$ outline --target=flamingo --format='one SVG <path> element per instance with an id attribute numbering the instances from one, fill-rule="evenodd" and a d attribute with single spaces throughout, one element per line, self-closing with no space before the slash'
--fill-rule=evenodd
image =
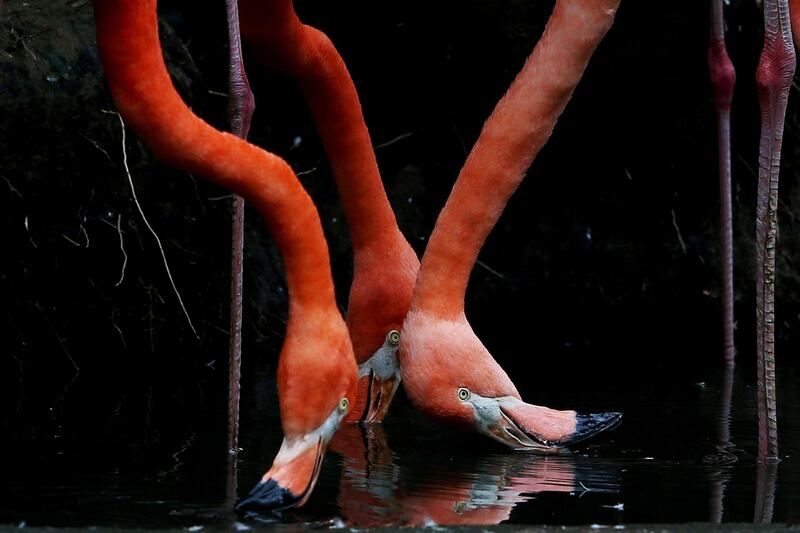
<path id="1" fill-rule="evenodd" d="M 469 276 L 481 247 L 509 198 L 518 186 L 536 154 L 546 141 L 579 80 L 593 52 L 612 24 L 620 0 L 558 0 L 541 38 L 520 72 L 485 124 L 438 219 L 423 257 L 411 307 L 403 326 L 399 353 L 402 377 L 408 397 L 417 408 L 434 419 L 470 428 L 513 448 L 554 451 L 616 426 L 622 413 L 577 414 L 573 411 L 557 411 L 523 402 L 514 384 L 474 333 L 464 314 L 464 297 Z"/>
<path id="2" fill-rule="evenodd" d="M 311 110 L 332 168 L 347 220 L 354 251 L 354 272 L 346 320 L 359 370 L 358 395 L 347 421 L 379 422 L 384 418 L 399 384 L 400 374 L 397 357 L 401 326 L 409 308 L 420 262 L 400 230 L 384 189 L 356 90 L 345 64 L 332 42 L 324 33 L 301 22 L 294 10 L 292 0 L 239 0 L 242 36 L 252 46 L 258 62 L 296 78 Z"/>
<path id="3" fill-rule="evenodd" d="M 354 397 L 357 380 L 356 367 L 347 328 L 336 306 L 327 248 L 317 212 L 311 200 L 285 161 L 231 134 L 219 132 L 191 112 L 174 89 L 163 61 L 158 34 L 156 0 L 94 0 L 98 44 L 109 87 L 120 114 L 159 158 L 175 167 L 200 175 L 245 197 L 263 216 L 282 253 L 290 298 L 288 323 L 278 366 L 278 390 L 284 439 L 272 466 L 248 497 L 238 505 L 244 510 L 252 506 L 278 508 L 304 504 L 313 489 L 328 442 L 346 415 Z"/>

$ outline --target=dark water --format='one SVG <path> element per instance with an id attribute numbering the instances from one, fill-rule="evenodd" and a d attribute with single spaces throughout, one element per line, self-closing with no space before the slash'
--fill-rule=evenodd
<path id="1" fill-rule="evenodd" d="M 343 524 L 354 527 L 419 524 L 607 524 L 673 522 L 797 522 L 800 518 L 800 445 L 800 403 L 791 383 L 796 382 L 796 368 L 780 372 L 781 461 L 773 465 L 756 462 L 754 387 L 750 373 L 737 369 L 735 377 L 715 368 L 704 382 L 689 383 L 660 376 L 625 379 L 595 391 L 596 398 L 626 411 L 623 426 L 572 454 L 547 457 L 505 450 L 477 436 L 452 430 L 424 420 L 401 398 L 384 425 L 371 428 L 347 427 L 337 435 L 312 498 L 304 508 L 283 514 L 281 522 L 325 527 Z M 230 511 L 234 497 L 226 478 L 226 457 L 194 433 L 177 449 L 115 462 L 109 450 L 51 444 L 19 447 L 4 454 L 4 479 L 0 486 L 0 523 L 57 526 L 114 526 L 159 527 L 231 526 L 238 520 Z M 277 418 L 243 419 L 242 452 L 239 463 L 239 494 L 245 494 L 262 474 L 280 443 Z M 523 396 L 556 406 L 571 393 L 523 391 Z M 259 522 L 244 518 L 240 523 L 253 525 Z"/>

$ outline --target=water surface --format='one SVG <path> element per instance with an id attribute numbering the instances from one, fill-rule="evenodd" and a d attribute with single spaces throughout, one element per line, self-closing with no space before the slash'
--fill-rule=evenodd
<path id="1" fill-rule="evenodd" d="M 735 382 L 720 369 L 709 371 L 707 380 L 689 383 L 665 378 L 628 380 L 623 388 L 617 382 L 595 392 L 605 406 L 621 409 L 626 413 L 622 427 L 568 454 L 546 456 L 509 451 L 477 435 L 457 431 L 426 420 L 401 398 L 383 426 L 345 428 L 334 439 L 313 497 L 304 508 L 261 520 L 240 519 L 246 525 L 272 521 L 325 527 L 343 524 L 354 527 L 448 524 L 564 524 L 568 525 L 679 522 L 797 522 L 800 518 L 800 492 L 795 488 L 800 480 L 800 411 L 797 394 L 790 386 L 797 372 L 791 368 L 780 371 L 781 462 L 765 464 L 755 460 L 755 389 L 747 372 L 737 371 Z M 18 445 L 4 456 L 6 478 L 0 486 L 0 523 L 57 526 L 99 526 L 160 527 L 228 526 L 239 520 L 230 510 L 236 497 L 226 476 L 227 462 L 219 447 L 197 434 L 189 434 L 179 448 L 159 452 L 125 451 L 69 445 L 56 441 Z M 279 444 L 278 421 L 274 416 L 244 418 L 237 493 L 244 495 L 265 471 Z M 523 396 L 547 405 L 560 405 L 571 392 L 522 391 Z"/>

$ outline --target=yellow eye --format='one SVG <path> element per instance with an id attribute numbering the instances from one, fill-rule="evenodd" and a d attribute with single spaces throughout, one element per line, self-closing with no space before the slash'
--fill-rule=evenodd
<path id="1" fill-rule="evenodd" d="M 388 337 L 389 343 L 395 346 L 399 345 L 400 339 L 400 334 L 397 330 L 393 330 L 389 332 Z"/>
<path id="2" fill-rule="evenodd" d="M 349 406 L 349 400 L 346 398 L 341 398 L 338 407 L 339 412 L 342 413 L 346 412 Z"/>
<path id="3" fill-rule="evenodd" d="M 471 395 L 470 391 L 467 389 L 462 387 L 458 389 L 458 398 L 462 401 L 466 401 L 470 399 Z"/>

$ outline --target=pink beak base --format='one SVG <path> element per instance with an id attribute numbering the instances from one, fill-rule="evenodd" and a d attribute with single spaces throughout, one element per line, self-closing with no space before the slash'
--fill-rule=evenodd
<path id="1" fill-rule="evenodd" d="M 501 406 L 505 425 L 513 425 L 514 427 L 505 429 L 512 435 L 522 434 L 536 443 L 555 450 L 571 446 L 614 428 L 620 424 L 622 417 L 622 412 L 610 412 L 587 414 L 575 413 L 573 420 L 565 420 L 563 416 L 547 416 L 551 413 L 561 415 L 565 412 L 541 408 L 520 402 L 520 404 L 512 406 L 506 405 Z"/>

